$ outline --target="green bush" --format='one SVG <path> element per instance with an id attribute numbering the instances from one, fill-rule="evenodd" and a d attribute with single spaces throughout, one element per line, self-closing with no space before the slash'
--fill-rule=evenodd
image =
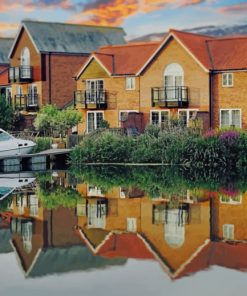
<path id="1" fill-rule="evenodd" d="M 222 130 L 215 132 L 213 130 L 202 136 L 190 129 L 178 126 L 173 126 L 166 129 L 161 129 L 156 126 L 148 126 L 144 133 L 138 137 L 131 137 L 115 135 L 107 131 L 86 137 L 81 146 L 77 147 L 71 154 L 71 163 L 132 163 L 156 163 L 172 165 L 182 165 L 194 168 L 216 168 L 221 170 L 226 169 L 243 169 L 247 170 L 247 133 L 242 131 L 235 130 Z"/>
<path id="2" fill-rule="evenodd" d="M 86 137 L 82 144 L 74 149 L 71 154 L 71 161 L 78 163 L 92 162 L 96 163 L 103 162 L 101 163 L 123 162 L 127 162 L 130 158 L 133 146 L 134 139 L 132 138 L 124 137 L 117 135 L 111 133 L 106 131 L 98 135 L 90 136 Z"/>
<path id="3" fill-rule="evenodd" d="M 46 150 L 50 149 L 51 145 L 52 138 L 48 137 L 39 137 L 35 139 L 36 146 L 33 149 L 32 153 L 36 153 Z"/>

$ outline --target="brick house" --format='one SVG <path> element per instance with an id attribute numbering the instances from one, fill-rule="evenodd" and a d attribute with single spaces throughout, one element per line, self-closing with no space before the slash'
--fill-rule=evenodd
<path id="1" fill-rule="evenodd" d="M 27 117 L 33 118 L 40 106 L 47 104 L 54 104 L 61 108 L 71 101 L 76 84 L 72 77 L 79 67 L 91 52 L 102 46 L 110 44 L 121 44 L 125 43 L 124 38 L 125 33 L 121 28 L 92 26 L 79 25 L 56 23 L 50 23 L 24 20 L 22 23 L 9 53 L 10 62 L 9 77 L 12 88 L 12 101 L 15 109 L 19 110 Z"/>
<path id="2" fill-rule="evenodd" d="M 9 83 L 8 76 L 8 71 L 10 63 L 9 59 L 8 58 L 8 54 L 13 42 L 13 39 L 9 38 L 0 38 L 0 95 L 5 96 L 8 101 L 11 100 L 11 87 Z"/>
<path id="3" fill-rule="evenodd" d="M 244 100 L 240 99 L 234 102 L 233 97 L 241 98 L 245 96 L 245 86 L 242 81 L 246 79 L 246 48 L 247 38 L 243 37 L 225 38 L 216 38 L 174 30 L 170 30 L 161 42 L 149 42 L 143 43 L 101 47 L 99 51 L 94 53 L 85 61 L 76 77 L 77 83 L 77 91 L 75 95 L 76 107 L 80 109 L 86 119 L 79 129 L 81 133 L 90 131 L 98 127 L 101 119 L 107 120 L 111 127 L 120 126 L 124 118 L 131 112 L 141 113 L 145 125 L 149 123 L 161 125 L 169 121 L 171 117 L 179 118 L 188 126 L 191 119 L 199 118 L 202 120 L 204 129 L 234 125 L 238 127 L 242 126 L 241 110 L 244 109 Z M 228 73 L 236 71 L 234 82 L 238 87 L 226 87 L 233 74 Z M 227 58 L 222 59 L 222 52 Z M 223 92 L 227 92 L 226 97 Z M 246 126 L 247 122 L 242 125 Z"/>

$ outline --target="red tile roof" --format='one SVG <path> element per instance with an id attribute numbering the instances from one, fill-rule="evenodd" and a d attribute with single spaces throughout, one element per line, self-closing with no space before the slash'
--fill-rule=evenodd
<path id="1" fill-rule="evenodd" d="M 243 69 L 247 69 L 247 36 L 237 36 L 235 37 L 218 39 L 207 41 L 208 46 L 210 54 L 212 61 L 212 68 L 215 70 L 226 70 Z"/>
<path id="2" fill-rule="evenodd" d="M 8 67 L 0 67 L 0 86 L 4 86 L 9 84 L 8 79 Z"/>
<path id="3" fill-rule="evenodd" d="M 155 51 L 159 47 L 160 42 L 147 42 L 145 43 L 130 43 L 126 45 L 113 46 L 109 46 L 103 47 L 97 52 L 93 53 L 85 62 L 82 66 L 82 69 L 94 55 L 107 70 L 111 75 L 134 75 L 141 69 L 148 59 Z"/>
<path id="4" fill-rule="evenodd" d="M 97 53 L 92 53 L 90 57 L 85 61 L 77 77 L 81 74 L 82 70 L 86 67 L 89 61 L 94 57 L 103 65 L 110 75 L 134 75 L 141 74 L 144 69 L 151 63 L 156 55 L 158 55 L 166 43 L 173 37 L 182 45 L 205 70 L 220 70 L 247 69 L 247 36 L 215 37 L 190 33 L 171 29 L 168 34 L 164 36 L 163 41 L 155 42 L 130 43 L 126 45 L 121 45 L 101 47 Z"/>
<path id="5" fill-rule="evenodd" d="M 194 257 L 190 263 L 186 265 L 184 269 L 175 277 L 176 279 L 184 277 L 202 270 L 204 270 L 214 265 L 220 266 L 241 271 L 247 271 L 247 243 L 238 243 L 232 244 L 224 242 L 211 242 L 205 246 L 201 252 L 195 257 Z"/>
<path id="6" fill-rule="evenodd" d="M 113 234 L 104 244 L 99 250 L 98 255 L 100 255 L 104 257 L 113 258 L 117 257 L 122 258 L 148 259 L 154 259 L 154 255 L 149 251 L 144 243 L 136 234 L 127 233 L 123 233 L 121 234 Z"/>
<path id="7" fill-rule="evenodd" d="M 211 68 L 210 59 L 208 52 L 206 40 L 214 40 L 214 38 L 209 36 L 204 35 L 200 35 L 186 32 L 179 31 L 171 29 L 170 32 L 171 33 L 177 37 L 182 43 L 197 59 L 206 69 L 210 69 Z"/>

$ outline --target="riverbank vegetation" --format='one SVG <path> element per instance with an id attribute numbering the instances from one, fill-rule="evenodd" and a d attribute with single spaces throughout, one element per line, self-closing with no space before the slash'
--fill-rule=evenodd
<path id="1" fill-rule="evenodd" d="M 174 165 L 181 165 L 195 168 L 240 169 L 246 169 L 247 163 L 247 133 L 236 129 L 228 130 L 209 131 L 203 135 L 188 128 L 184 128 L 180 126 L 176 126 L 169 129 L 161 129 L 156 126 L 148 126 L 143 134 L 137 137 L 131 137 L 114 134 L 107 130 L 101 133 L 97 133 L 91 136 L 85 137 L 82 143 L 74 149 L 70 156 L 71 164 L 96 163 L 152 163 Z"/>
<path id="2" fill-rule="evenodd" d="M 131 166 L 99 166 L 83 166 L 79 167 L 75 166 L 71 167 L 71 172 L 77 179 L 79 183 L 85 183 L 92 184 L 100 188 L 102 192 L 108 192 L 114 188 L 118 187 L 125 188 L 137 188 L 145 193 L 152 198 L 155 198 L 163 196 L 179 196 L 187 192 L 187 190 L 193 191 L 194 195 L 200 195 L 202 191 L 210 193 L 220 193 L 234 196 L 247 191 L 246 175 L 240 174 L 234 171 L 220 169 L 222 170 L 207 169 L 203 170 L 199 169 L 188 168 L 180 166 L 174 167 L 169 167 Z"/>

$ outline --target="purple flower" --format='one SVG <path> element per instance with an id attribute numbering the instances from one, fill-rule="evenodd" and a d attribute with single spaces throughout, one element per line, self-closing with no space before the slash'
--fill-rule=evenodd
<path id="1" fill-rule="evenodd" d="M 220 141 L 224 143 L 229 144 L 231 145 L 235 143 L 235 142 L 238 138 L 240 134 L 238 133 L 240 132 L 234 131 L 226 131 L 222 133 L 219 137 Z"/>

